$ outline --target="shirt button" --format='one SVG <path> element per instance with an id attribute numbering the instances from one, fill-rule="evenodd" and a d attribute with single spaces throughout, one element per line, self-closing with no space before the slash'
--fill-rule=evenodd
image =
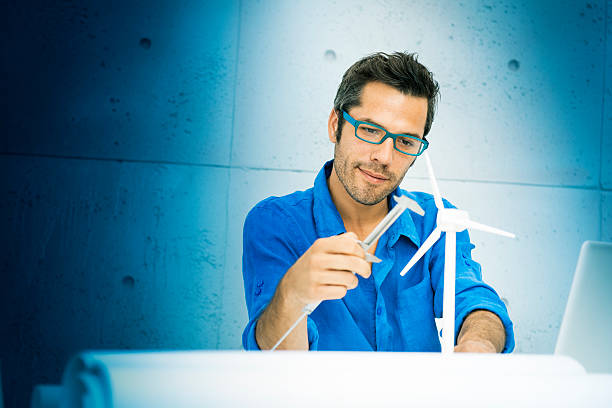
<path id="1" fill-rule="evenodd" d="M 257 287 L 259 288 L 256 288 L 255 293 L 256 296 L 259 296 L 260 295 L 262 290 L 261 291 L 261 287 Z"/>
<path id="2" fill-rule="evenodd" d="M 376 313 L 379 317 L 382 313 L 382 308 L 380 307 L 378 307 L 376 311 Z"/>
<path id="3" fill-rule="evenodd" d="M 260 288 L 262 287 L 264 283 L 263 280 L 258 280 L 257 283 L 257 287 Z"/>

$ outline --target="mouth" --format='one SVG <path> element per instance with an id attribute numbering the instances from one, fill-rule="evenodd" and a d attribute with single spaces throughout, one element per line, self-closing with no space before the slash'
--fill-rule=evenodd
<path id="1" fill-rule="evenodd" d="M 358 169 L 365 179 L 371 183 L 376 184 L 380 184 L 385 182 L 389 180 L 388 178 L 384 176 L 374 172 L 360 168 L 358 166 Z"/>

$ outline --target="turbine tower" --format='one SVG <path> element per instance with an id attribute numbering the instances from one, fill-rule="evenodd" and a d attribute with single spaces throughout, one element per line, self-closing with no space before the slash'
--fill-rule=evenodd
<path id="1" fill-rule="evenodd" d="M 445 247 L 443 309 L 442 353 L 453 353 L 454 349 L 455 315 L 455 290 L 456 268 L 456 233 L 469 228 L 487 232 L 508 237 L 515 238 L 514 234 L 470 220 L 469 215 L 466 211 L 444 207 L 428 152 L 423 152 L 433 192 L 435 204 L 438 210 L 435 228 L 400 273 L 403 277 L 433 245 L 440 237 L 442 232 L 446 232 Z"/>

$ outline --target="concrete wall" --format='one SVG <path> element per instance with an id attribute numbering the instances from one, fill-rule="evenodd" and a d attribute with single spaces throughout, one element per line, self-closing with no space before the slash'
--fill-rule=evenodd
<path id="1" fill-rule="evenodd" d="M 442 100 L 430 137 L 430 151 L 444 195 L 480 221 L 515 232 L 520 237 L 514 241 L 473 232 L 484 276 L 505 298 L 516 326 L 517 352 L 552 353 L 582 240 L 612 240 L 612 51 L 611 1 L 544 1 L 540 2 L 326 1 L 269 2 L 243 1 L 157 1 L 91 2 L 13 2 L 4 6 L 9 34 L 3 37 L 5 105 L 2 110 L 3 136 L 0 146 L 1 237 L 0 362 L 7 406 L 23 406 L 34 383 L 57 382 L 67 358 L 77 350 L 94 348 L 155 349 L 239 348 L 241 331 L 246 321 L 241 272 L 241 228 L 246 213 L 259 199 L 310 187 L 318 169 L 333 153 L 326 134 L 326 119 L 342 73 L 358 58 L 375 51 L 415 50 L 441 83 Z M 428 191 L 424 168 L 418 162 L 401 187 Z"/>

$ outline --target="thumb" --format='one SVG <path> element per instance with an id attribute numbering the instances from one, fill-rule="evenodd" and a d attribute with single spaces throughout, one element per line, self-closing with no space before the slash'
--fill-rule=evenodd
<path id="1" fill-rule="evenodd" d="M 353 232 L 347 232 L 340 235 L 356 240 L 354 241 L 358 241 L 359 240 L 357 234 Z"/>

